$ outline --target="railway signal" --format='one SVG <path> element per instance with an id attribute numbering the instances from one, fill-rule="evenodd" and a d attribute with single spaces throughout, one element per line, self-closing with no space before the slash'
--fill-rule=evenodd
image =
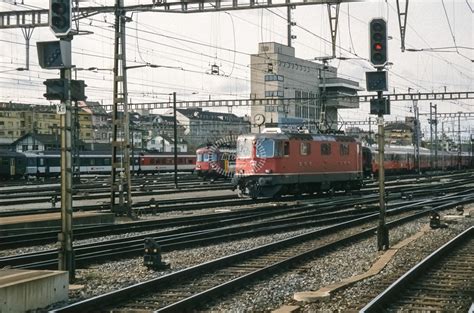
<path id="1" fill-rule="evenodd" d="M 46 92 L 43 96 L 48 100 L 59 100 L 63 101 L 65 100 L 67 96 L 68 86 L 68 81 L 65 79 L 47 79 L 44 83 L 46 86 Z"/>
<path id="2" fill-rule="evenodd" d="M 70 91 L 71 100 L 76 101 L 84 101 L 88 98 L 85 95 L 85 89 L 86 85 L 83 80 L 70 80 L 59 78 L 61 79 L 48 79 L 43 82 L 46 86 L 46 92 L 43 96 L 48 100 L 59 100 L 63 101 L 67 100 L 69 89 Z"/>
<path id="3" fill-rule="evenodd" d="M 376 18 L 371 21 L 369 25 L 369 31 L 370 35 L 369 44 L 370 62 L 377 68 L 377 72 L 367 72 L 367 91 L 377 91 L 377 98 L 370 101 L 370 113 L 378 115 L 378 163 L 380 164 L 379 171 L 379 204 L 380 208 L 379 223 L 377 230 L 377 242 L 378 250 L 387 250 L 389 247 L 389 234 L 385 219 L 386 212 L 385 193 L 385 184 L 384 157 L 384 120 L 383 115 L 390 114 L 390 103 L 388 99 L 383 97 L 383 91 L 388 90 L 387 75 L 383 70 L 388 60 L 387 54 L 388 50 L 387 43 L 387 25 L 385 20 L 381 18 Z"/>
<path id="4" fill-rule="evenodd" d="M 385 115 L 389 115 L 390 113 L 390 103 L 389 99 L 385 98 L 381 98 L 383 99 L 371 99 L 370 102 L 370 114 Z"/>
<path id="5" fill-rule="evenodd" d="M 375 71 L 371 72 L 366 72 L 366 85 L 367 91 L 388 91 L 388 85 L 387 72 L 385 71 Z"/>
<path id="6" fill-rule="evenodd" d="M 161 248 L 159 244 L 151 237 L 144 238 L 144 264 L 147 268 L 155 270 L 170 268 L 170 264 L 162 261 L 161 254 Z"/>
<path id="7" fill-rule="evenodd" d="M 66 68 L 71 67 L 71 41 L 65 40 L 58 40 L 56 41 L 37 42 L 37 46 L 38 60 L 41 68 L 46 69 L 62 69 Z"/>
<path id="8" fill-rule="evenodd" d="M 50 0 L 49 13 L 49 24 L 51 29 L 57 38 L 62 37 L 68 36 L 72 28 L 72 5 L 71 0 Z"/>
<path id="9" fill-rule="evenodd" d="M 376 67 L 383 67 L 387 62 L 387 55 L 388 51 L 387 42 L 387 25 L 385 20 L 381 18 L 373 19 L 370 23 L 370 60 L 372 64 Z"/>

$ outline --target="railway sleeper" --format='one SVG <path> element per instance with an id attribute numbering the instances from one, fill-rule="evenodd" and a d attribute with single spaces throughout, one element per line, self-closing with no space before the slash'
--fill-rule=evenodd
<path id="1" fill-rule="evenodd" d="M 466 277 L 463 281 L 458 284 L 450 286 L 446 286 L 446 282 L 440 282 L 436 283 L 432 281 L 428 282 L 423 282 L 417 283 L 410 288 L 411 289 L 416 290 L 414 289 L 421 290 L 429 290 L 443 292 L 447 292 L 453 290 L 461 290 L 466 287 L 468 291 L 470 287 L 465 285 L 467 279 Z"/>
<path id="2" fill-rule="evenodd" d="M 413 288 L 419 290 L 423 290 L 427 292 L 437 293 L 452 294 L 458 295 L 461 291 L 465 291 L 467 292 L 471 289 L 467 286 L 463 287 L 462 286 L 458 286 L 454 289 L 446 288 L 441 288 L 444 286 L 442 285 L 433 286 L 432 284 L 428 285 L 418 285 L 418 284 L 412 287 Z"/>
<path id="3" fill-rule="evenodd" d="M 419 299 L 412 301 L 408 300 L 404 300 L 397 302 L 400 305 L 396 305 L 404 308 L 402 309 L 407 309 L 408 306 L 410 309 L 414 306 L 420 306 L 426 308 L 422 311 L 424 312 L 430 312 L 428 308 L 436 308 L 436 310 L 440 310 L 444 312 L 446 312 L 447 307 L 451 307 L 453 306 L 449 304 L 454 304 L 452 300 L 450 301 L 444 301 L 436 299 L 430 300 L 423 299 Z"/>
<path id="4" fill-rule="evenodd" d="M 419 304 L 412 304 L 414 305 L 404 306 L 403 305 L 397 306 L 399 305 L 392 307 L 394 308 L 387 311 L 390 312 L 399 312 L 408 310 L 418 312 L 433 312 L 431 311 L 437 312 L 441 310 L 444 311 L 441 307 L 437 305 L 432 307 Z"/>
<path id="5" fill-rule="evenodd" d="M 406 296 L 404 301 L 413 302 L 425 302 L 436 301 L 448 303 L 453 302 L 457 298 L 462 299 L 463 297 L 462 296 L 454 297 L 454 298 L 450 296 L 448 297 L 439 296 L 434 296 L 427 294 L 418 294 L 420 295 L 412 296 Z"/>

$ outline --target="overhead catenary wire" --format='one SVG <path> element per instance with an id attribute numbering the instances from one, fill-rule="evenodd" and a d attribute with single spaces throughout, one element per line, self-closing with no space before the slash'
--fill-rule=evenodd
<path id="1" fill-rule="evenodd" d="M 235 53 L 237 52 L 233 52 Z M 234 48 L 234 50 L 235 50 L 235 49 Z M 236 54 L 234 54 L 234 55 L 235 55 Z"/>

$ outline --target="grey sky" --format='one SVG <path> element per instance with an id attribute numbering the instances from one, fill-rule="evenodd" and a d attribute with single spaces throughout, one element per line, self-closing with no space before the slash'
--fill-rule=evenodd
<path id="1" fill-rule="evenodd" d="M 176 91 L 179 99 L 248 98 L 250 89 L 249 55 L 257 52 L 258 41 L 272 41 L 286 43 L 286 8 L 268 10 L 264 9 L 203 14 L 142 13 L 133 15 L 133 22 L 127 24 L 127 37 L 129 65 L 147 62 L 169 66 L 181 67 L 185 70 L 144 68 L 129 71 L 129 89 L 132 102 L 166 101 L 170 92 Z M 437 48 L 454 46 L 453 34 L 458 47 L 459 55 L 454 48 L 447 52 L 401 52 L 395 0 L 341 4 L 337 54 L 346 57 L 357 57 L 344 50 L 349 50 L 364 59 L 368 58 L 368 22 L 375 17 L 385 17 L 389 26 L 389 35 L 393 37 L 389 42 L 389 58 L 393 65 L 390 69 L 390 91 L 405 92 L 410 88 L 421 91 L 474 91 L 473 50 L 474 46 L 472 0 L 410 1 L 406 39 L 406 48 Z M 41 70 L 37 65 L 35 42 L 56 39 L 48 28 L 34 30 L 31 45 L 31 72 L 17 72 L 15 68 L 24 66 L 25 58 L 23 35 L 20 30 L 0 30 L 0 101 L 47 103 L 41 98 L 44 91 L 43 79 L 58 76 L 58 71 Z M 94 31 L 93 35 L 75 37 L 73 44 L 73 62 L 80 68 L 96 67 L 106 69 L 112 69 L 113 33 L 113 14 L 101 14 L 88 19 L 81 20 L 80 29 Z M 292 12 L 293 19 L 297 24 L 293 31 L 297 38 L 294 42 L 297 57 L 305 59 L 328 55 L 332 52 L 329 43 L 330 34 L 326 5 L 296 7 Z M 112 92 L 111 71 L 104 70 L 98 72 L 78 71 L 78 79 L 86 79 L 89 100 L 102 101 L 107 104 L 111 102 Z M 329 64 L 339 67 L 339 75 L 360 81 L 365 88 L 364 72 L 372 69 L 366 61 L 354 59 L 345 61 L 334 60 Z M 474 100 L 464 100 L 460 102 L 439 102 L 438 112 L 473 111 Z M 0 11 L 38 7 L 47 8 L 47 1 L 24 0 L 24 6 L 8 4 L 14 1 L 0 1 Z M 364 119 L 368 118 L 368 104 L 363 104 L 360 109 L 341 112 L 341 116 L 347 120 Z M 408 114 L 411 103 L 393 103 L 391 119 L 401 119 Z M 81 2 L 81 6 L 98 5 L 113 5 L 114 1 L 98 0 L 86 2 Z M 223 76 L 206 75 L 213 63 L 219 65 Z M 148 4 L 152 1 L 125 0 L 125 4 Z M 429 112 L 429 103 L 420 102 L 420 112 Z M 241 115 L 247 110 L 234 110 Z"/>

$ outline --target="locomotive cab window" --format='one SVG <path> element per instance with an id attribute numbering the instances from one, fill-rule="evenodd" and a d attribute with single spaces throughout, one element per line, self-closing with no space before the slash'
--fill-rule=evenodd
<path id="1" fill-rule="evenodd" d="M 252 140 L 243 138 L 245 139 L 239 139 L 237 143 L 237 154 L 239 158 L 248 158 L 252 156 Z"/>
<path id="2" fill-rule="evenodd" d="M 343 144 L 340 144 L 340 155 L 343 156 L 349 155 L 349 144 L 345 143 L 341 143 Z"/>
<path id="3" fill-rule="evenodd" d="M 275 142 L 275 156 L 281 157 L 285 156 L 289 156 L 289 142 L 287 141 L 281 141 L 279 140 Z"/>
<path id="4" fill-rule="evenodd" d="M 283 150 L 284 156 L 289 156 L 290 152 L 290 145 L 288 141 L 285 141 L 283 145 Z"/>
<path id="5" fill-rule="evenodd" d="M 197 160 L 198 162 L 202 162 L 203 160 L 203 155 L 199 153 L 197 155 Z"/>
<path id="6" fill-rule="evenodd" d="M 310 155 L 311 151 L 311 144 L 308 142 L 302 142 L 300 146 L 300 154 L 303 156 Z"/>
<path id="7" fill-rule="evenodd" d="M 259 139 L 257 142 L 256 157 L 261 158 L 269 158 L 274 157 L 275 153 L 275 141 L 271 139 Z"/>
<path id="8" fill-rule="evenodd" d="M 331 153 L 331 144 L 329 143 L 322 143 L 321 146 L 321 155 L 330 155 Z"/>

